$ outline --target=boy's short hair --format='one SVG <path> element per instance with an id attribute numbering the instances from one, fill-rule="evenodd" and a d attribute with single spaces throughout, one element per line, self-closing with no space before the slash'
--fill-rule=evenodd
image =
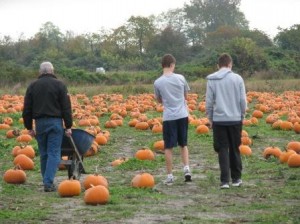
<path id="1" fill-rule="evenodd" d="M 230 55 L 226 53 L 222 53 L 224 54 L 221 54 L 218 60 L 218 65 L 220 68 L 223 67 L 228 67 L 229 64 L 232 63 L 232 59 Z"/>
<path id="2" fill-rule="evenodd" d="M 175 65 L 176 61 L 176 60 L 174 56 L 170 54 L 165 54 L 162 58 L 161 62 L 162 68 L 169 68 L 171 65 L 172 64 L 174 63 Z"/>

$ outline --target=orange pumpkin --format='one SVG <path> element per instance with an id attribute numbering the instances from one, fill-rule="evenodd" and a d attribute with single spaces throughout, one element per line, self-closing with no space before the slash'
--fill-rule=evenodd
<path id="1" fill-rule="evenodd" d="M 27 134 L 20 134 L 22 135 L 18 136 L 16 140 L 19 142 L 30 143 L 28 142 L 32 141 L 32 139 L 31 135 Z"/>
<path id="2" fill-rule="evenodd" d="M 287 131 L 292 130 L 293 130 L 293 123 L 288 121 L 282 121 L 280 124 L 280 129 L 283 130 Z"/>
<path id="3" fill-rule="evenodd" d="M 3 123 L 10 125 L 14 124 L 13 123 L 13 119 L 10 117 L 7 117 L 3 118 Z"/>
<path id="4" fill-rule="evenodd" d="M 107 188 L 108 188 L 108 183 L 107 179 L 103 176 L 96 174 L 93 174 L 89 175 L 84 179 L 83 183 L 84 187 L 86 190 L 92 187 L 92 186 L 96 186 L 101 185 Z"/>
<path id="5" fill-rule="evenodd" d="M 206 125 L 202 124 L 201 124 L 197 126 L 196 131 L 197 134 L 208 134 L 209 133 L 209 129 Z"/>
<path id="6" fill-rule="evenodd" d="M 135 125 L 140 121 L 136 118 L 132 118 L 134 119 L 131 119 L 128 123 L 129 126 L 131 127 L 135 127 Z"/>
<path id="7" fill-rule="evenodd" d="M 299 122 L 295 122 L 293 126 L 293 128 L 295 132 L 295 133 L 299 134 L 300 132 L 300 123 Z"/>
<path id="8" fill-rule="evenodd" d="M 139 149 L 135 154 L 135 156 L 137 159 L 144 160 L 153 160 L 155 159 L 155 155 L 154 155 L 153 151 L 147 148 L 141 148 L 143 149 Z"/>
<path id="9" fill-rule="evenodd" d="M 116 128 L 118 126 L 114 120 L 108 120 L 110 121 L 106 121 L 104 126 L 106 127 L 104 128 Z"/>
<path id="10" fill-rule="evenodd" d="M 298 154 L 294 154 L 290 155 L 290 156 L 287 162 L 289 167 L 300 167 L 300 155 Z"/>
<path id="11" fill-rule="evenodd" d="M 19 135 L 19 131 L 17 130 L 8 130 L 6 133 L 6 137 L 9 138 L 14 138 Z"/>
<path id="12" fill-rule="evenodd" d="M 110 196 L 109 192 L 107 188 L 101 185 L 97 185 L 99 186 L 93 186 L 85 191 L 84 200 L 85 203 L 89 205 L 106 204 L 109 200 Z"/>
<path id="13" fill-rule="evenodd" d="M 135 126 L 136 129 L 141 130 L 147 130 L 149 128 L 149 124 L 145 121 L 141 121 L 143 122 L 138 122 Z"/>
<path id="14" fill-rule="evenodd" d="M 20 147 L 20 150 L 17 151 L 17 155 L 23 154 L 27 156 L 32 159 L 35 157 L 35 152 L 32 146 L 30 145 L 28 145 L 24 147 Z"/>
<path id="15" fill-rule="evenodd" d="M 258 110 L 254 110 L 252 114 L 252 117 L 261 118 L 262 118 L 264 114 L 263 113 L 262 111 Z"/>
<path id="16" fill-rule="evenodd" d="M 108 141 L 106 137 L 101 133 L 99 133 L 98 135 L 97 133 L 95 140 L 99 145 L 103 145 L 107 144 Z"/>
<path id="17" fill-rule="evenodd" d="M 289 151 L 285 151 L 280 154 L 279 159 L 281 163 L 287 163 L 287 162 L 289 158 L 292 154 L 296 154 L 296 152 L 292 150 L 287 150 Z"/>
<path id="18" fill-rule="evenodd" d="M 266 160 L 267 159 L 271 156 L 273 156 L 279 158 L 282 152 L 278 147 L 271 146 L 266 148 L 265 148 L 263 152 L 263 156 Z"/>
<path id="19" fill-rule="evenodd" d="M 4 124 L 0 124 L 0 130 L 9 129 L 10 129 L 10 125 L 6 124 L 2 123 Z"/>
<path id="20" fill-rule="evenodd" d="M 251 145 L 252 143 L 252 139 L 250 137 L 246 136 L 242 136 L 241 139 L 241 143 L 244 145 Z"/>
<path id="21" fill-rule="evenodd" d="M 152 131 L 151 129 L 152 133 L 162 133 L 163 129 L 163 127 L 161 123 L 157 122 L 154 124 L 153 123 Z"/>
<path id="22" fill-rule="evenodd" d="M 247 145 L 240 145 L 239 148 L 240 154 L 243 155 L 251 155 L 252 153 L 252 152 L 251 148 Z"/>
<path id="23" fill-rule="evenodd" d="M 131 184 L 133 187 L 142 188 L 150 188 L 154 187 L 155 183 L 154 177 L 151 174 L 147 173 L 142 173 L 134 176 L 131 182 Z"/>
<path id="24" fill-rule="evenodd" d="M 14 169 L 10 169 L 5 172 L 3 176 L 3 180 L 7 183 L 14 184 L 21 184 L 25 182 L 26 180 L 26 173 L 18 166 L 17 165 Z"/>
<path id="25" fill-rule="evenodd" d="M 300 153 L 300 142 L 298 141 L 292 141 L 288 143 L 286 147 L 288 149 L 289 151 L 289 149 L 294 151 L 298 153 Z"/>
<path id="26" fill-rule="evenodd" d="M 16 156 L 13 161 L 14 165 L 18 165 L 24 170 L 32 170 L 34 167 L 34 163 L 32 159 L 31 159 L 27 156 L 23 154 L 20 154 Z"/>
<path id="27" fill-rule="evenodd" d="M 112 162 L 111 163 L 112 166 L 118 166 L 123 163 L 129 160 L 127 159 L 129 158 L 122 157 L 124 158 L 121 158 L 117 159 Z"/>
<path id="28" fill-rule="evenodd" d="M 18 154 L 18 152 L 21 148 L 21 146 L 15 146 L 12 150 L 12 154 L 15 158 Z"/>
<path id="29" fill-rule="evenodd" d="M 242 130 L 241 135 L 243 137 L 248 137 L 248 132 L 246 130 Z"/>
<path id="30" fill-rule="evenodd" d="M 154 142 L 153 148 L 156 150 L 161 151 L 165 150 L 164 149 L 164 141 L 163 140 L 159 140 L 159 141 Z"/>
<path id="31" fill-rule="evenodd" d="M 71 197 L 80 195 L 81 191 L 81 187 L 80 182 L 81 181 L 73 179 L 75 180 L 65 180 L 60 183 L 58 187 L 58 192 L 61 197 Z"/>

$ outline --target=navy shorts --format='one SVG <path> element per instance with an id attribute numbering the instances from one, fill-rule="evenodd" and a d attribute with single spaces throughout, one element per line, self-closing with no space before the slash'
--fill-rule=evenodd
<path id="1" fill-rule="evenodd" d="M 175 147 L 178 145 L 182 147 L 187 146 L 188 126 L 188 117 L 187 117 L 176 120 L 163 121 L 163 137 L 165 148 L 165 149 L 169 149 Z"/>

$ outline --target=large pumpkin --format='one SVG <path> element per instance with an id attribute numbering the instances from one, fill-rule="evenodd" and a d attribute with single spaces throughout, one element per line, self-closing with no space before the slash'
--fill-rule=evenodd
<path id="1" fill-rule="evenodd" d="M 197 126 L 196 131 L 197 134 L 205 134 L 209 133 L 209 129 L 206 125 L 202 124 L 201 124 Z"/>
<path id="2" fill-rule="evenodd" d="M 279 159 L 281 163 L 287 163 L 287 162 L 289 158 L 292 154 L 296 154 L 297 153 L 293 150 L 289 150 L 282 152 L 280 155 Z"/>
<path id="3" fill-rule="evenodd" d="M 147 130 L 149 128 L 149 124 L 145 121 L 141 121 L 139 122 L 135 125 L 135 127 L 136 129 L 141 130 Z"/>
<path id="4" fill-rule="evenodd" d="M 101 185 L 97 185 L 99 186 L 93 186 L 85 191 L 84 200 L 85 203 L 89 205 L 106 204 L 109 200 L 110 196 L 109 192 L 107 188 Z"/>
<path id="5" fill-rule="evenodd" d="M 101 185 L 107 188 L 108 188 L 108 183 L 107 179 L 103 176 L 96 174 L 93 174 L 89 175 L 84 179 L 83 183 L 84 187 L 86 190 L 92 187 L 92 186 L 96 186 Z"/>
<path id="6" fill-rule="evenodd" d="M 287 145 L 287 147 L 286 147 L 288 150 L 292 150 L 298 153 L 300 153 L 300 142 L 298 141 L 290 141 Z"/>
<path id="7" fill-rule="evenodd" d="M 252 152 L 251 148 L 247 145 L 240 145 L 239 148 L 240 154 L 243 155 L 251 155 L 252 153 Z"/>
<path id="8" fill-rule="evenodd" d="M 155 150 L 163 151 L 164 149 L 164 140 L 160 140 L 153 143 L 155 144 L 153 146 Z"/>
<path id="9" fill-rule="evenodd" d="M 14 184 L 21 184 L 25 182 L 26 180 L 26 173 L 18 166 L 17 165 L 14 169 L 10 169 L 5 172 L 3 176 L 3 180 L 7 183 Z"/>
<path id="10" fill-rule="evenodd" d="M 71 197 L 80 195 L 81 191 L 81 186 L 79 180 L 75 180 L 76 179 L 72 180 L 65 180 L 60 183 L 58 187 L 58 192 L 61 197 Z"/>
<path id="11" fill-rule="evenodd" d="M 23 154 L 27 156 L 32 159 L 35 157 L 35 152 L 32 146 L 31 145 L 27 145 L 27 146 L 19 148 L 21 149 L 17 151 L 17 155 Z"/>
<path id="12" fill-rule="evenodd" d="M 27 134 L 20 134 L 22 135 L 18 136 L 16 140 L 19 142 L 28 143 L 31 141 L 32 141 L 32 139 L 31 135 Z"/>
<path id="13" fill-rule="evenodd" d="M 273 156 L 279 158 L 282 152 L 278 147 L 270 146 L 272 147 L 268 147 L 264 149 L 263 153 L 263 157 L 266 159 L 267 159 L 271 156 Z"/>
<path id="14" fill-rule="evenodd" d="M 134 176 L 131 182 L 131 184 L 133 187 L 142 188 L 150 188 L 154 187 L 155 183 L 154 177 L 151 174 L 147 173 L 142 173 Z"/>
<path id="15" fill-rule="evenodd" d="M 154 133 L 162 133 L 163 129 L 163 127 L 161 123 L 158 122 L 154 124 L 151 130 L 153 134 Z"/>
<path id="16" fill-rule="evenodd" d="M 98 135 L 97 133 L 95 140 L 99 145 L 103 145 L 107 144 L 108 141 L 106 135 L 105 137 L 103 133 L 99 133 Z"/>
<path id="17" fill-rule="evenodd" d="M 290 156 L 288 160 L 288 162 L 287 162 L 289 167 L 300 167 L 300 155 L 298 154 L 294 154 L 290 155 Z"/>
<path id="18" fill-rule="evenodd" d="M 152 150 L 151 150 L 147 148 L 141 148 L 143 149 L 139 149 L 135 154 L 135 157 L 140 160 L 153 160 L 155 159 L 155 155 Z"/>
<path id="19" fill-rule="evenodd" d="M 24 170 L 32 170 L 34 167 L 34 163 L 32 159 L 31 159 L 27 156 L 23 154 L 21 154 L 17 155 L 14 159 L 13 163 L 15 164 L 13 165 L 18 165 Z"/>

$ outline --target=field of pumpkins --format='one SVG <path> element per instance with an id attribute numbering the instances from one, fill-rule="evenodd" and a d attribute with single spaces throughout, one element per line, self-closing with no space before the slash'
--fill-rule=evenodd
<path id="1" fill-rule="evenodd" d="M 149 207 L 156 205 L 166 213 L 174 208 L 174 203 L 179 202 L 188 208 L 191 213 L 196 212 L 191 208 L 195 205 L 197 196 L 208 194 L 207 199 L 215 195 L 236 198 L 234 191 L 228 193 L 218 192 L 219 174 L 217 158 L 212 145 L 212 132 L 207 126 L 208 120 L 205 115 L 205 99 L 194 93 L 189 94 L 187 102 L 189 110 L 189 139 L 190 163 L 193 174 L 193 184 L 186 185 L 182 179 L 182 167 L 178 148 L 174 148 L 174 171 L 177 181 L 171 189 L 161 184 L 165 178 L 164 145 L 162 138 L 162 105 L 156 102 L 152 93 L 135 95 L 105 94 L 90 96 L 79 94 L 71 95 L 74 122 L 73 128 L 84 130 L 95 137 L 91 147 L 83 156 L 83 165 L 89 174 L 83 174 L 79 180 L 69 179 L 64 165 L 60 165 L 56 176 L 57 192 L 44 194 L 40 175 L 39 154 L 36 141 L 24 129 L 21 115 L 23 104 L 23 95 L 0 95 L 0 173 L 2 178 L 0 188 L 0 221 L 12 222 L 29 221 L 37 222 L 47 219 L 51 224 L 54 220 L 80 222 L 100 220 L 115 223 L 137 223 L 137 214 L 142 213 L 143 220 L 150 223 L 156 220 L 176 223 L 184 217 L 177 215 L 174 221 L 170 215 L 157 217 L 160 211 L 155 209 L 145 210 Z M 289 180 L 299 185 L 300 157 L 300 92 L 287 91 L 279 94 L 268 92 L 247 92 L 248 110 L 244 122 L 240 150 L 243 161 L 243 171 L 245 186 L 237 190 L 239 195 L 253 191 L 253 197 L 245 196 L 249 203 L 255 200 L 264 188 L 255 191 L 253 185 L 268 177 L 268 183 L 265 187 L 269 189 L 282 177 L 281 187 Z M 206 199 L 204 203 L 208 209 L 198 209 L 208 216 L 209 220 L 222 221 L 242 220 L 257 221 L 249 212 L 243 213 L 243 202 L 236 202 L 242 208 L 229 218 L 220 216 L 214 217 L 209 209 L 216 206 Z M 299 203 L 299 196 L 289 204 L 293 207 L 291 220 L 297 219 L 296 207 Z M 40 214 L 30 213 L 24 203 L 28 203 L 31 209 L 46 209 Z M 193 216 L 191 224 L 205 218 L 197 216 Z M 270 219 L 259 213 L 258 220 L 266 221 Z M 221 215 L 229 212 L 222 207 L 217 209 Z M 268 196 L 264 195 L 260 200 L 267 204 Z M 193 194 L 183 193 L 184 190 L 195 192 Z M 266 208 L 267 213 L 275 212 L 270 208 Z M 283 221 L 290 220 L 288 216 L 283 216 Z M 53 211 L 53 206 L 57 206 L 61 209 Z M 252 211 L 257 212 L 259 208 L 254 207 Z M 13 211 L 21 213 L 13 216 Z M 64 214 L 66 209 L 71 215 Z M 92 217 L 88 218 L 82 214 L 87 214 Z M 129 214 L 124 217 L 124 210 Z M 187 197 L 191 205 L 185 201 Z M 167 200 L 171 203 L 164 204 Z"/>

